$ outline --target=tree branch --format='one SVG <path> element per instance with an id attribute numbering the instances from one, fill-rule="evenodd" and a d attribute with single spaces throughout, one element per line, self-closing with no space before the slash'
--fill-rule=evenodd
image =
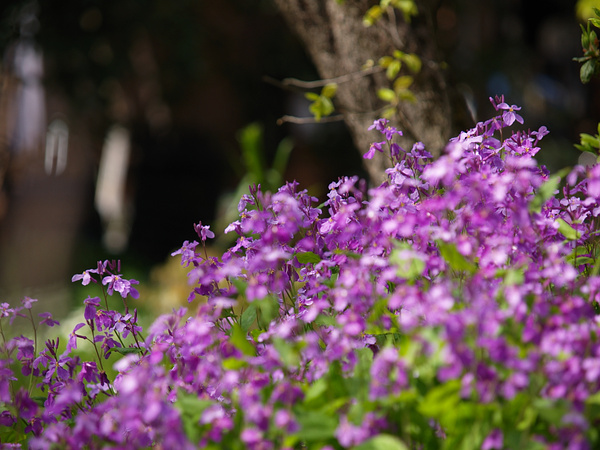
<path id="1" fill-rule="evenodd" d="M 327 84 L 348 82 L 358 78 L 365 77 L 372 74 L 383 72 L 383 68 L 379 66 L 374 66 L 362 70 L 332 78 L 309 81 L 305 81 L 294 78 L 286 78 L 280 81 L 268 76 L 263 77 L 264 81 L 281 88 L 287 88 L 294 87 L 302 89 L 309 89 L 326 86 Z"/>

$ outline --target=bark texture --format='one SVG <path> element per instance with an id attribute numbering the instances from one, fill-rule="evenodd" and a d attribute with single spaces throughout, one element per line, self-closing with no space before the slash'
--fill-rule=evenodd
<path id="1" fill-rule="evenodd" d="M 396 48 L 407 53 L 416 53 L 422 60 L 423 66 L 411 88 L 417 99 L 415 103 L 401 102 L 395 125 L 405 133 L 400 145 L 409 151 L 414 142 L 421 141 L 434 156 L 439 155 L 454 130 L 451 96 L 442 70 L 436 61 L 438 57 L 432 18 L 434 13 L 428 1 L 418 1 L 419 13 L 408 25 L 398 12 L 397 18 L 384 17 L 372 27 L 363 26 L 363 18 L 366 11 L 378 1 L 371 0 L 347 0 L 340 2 L 333 0 L 275 0 L 276 5 L 289 25 L 300 37 L 322 78 L 327 79 L 358 72 L 369 58 L 376 62 L 383 56 L 391 55 Z M 383 73 L 376 73 L 339 84 L 335 100 L 352 134 L 356 146 L 361 153 L 365 153 L 373 141 L 381 139 L 377 132 L 367 130 L 374 120 L 380 117 L 381 109 L 386 104 L 377 97 L 377 89 L 392 86 Z M 372 183 L 378 184 L 384 177 L 384 170 L 390 163 L 380 153 L 372 160 L 364 160 Z"/>

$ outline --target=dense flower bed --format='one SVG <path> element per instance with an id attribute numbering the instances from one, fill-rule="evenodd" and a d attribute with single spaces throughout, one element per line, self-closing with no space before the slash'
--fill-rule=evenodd
<path id="1" fill-rule="evenodd" d="M 292 182 L 271 194 L 254 185 L 239 203 L 240 218 L 225 230 L 238 235 L 236 243 L 219 258 L 209 257 L 204 246 L 214 236 L 207 225 L 195 225 L 200 241 L 186 242 L 177 253 L 189 271 L 193 312 L 182 309 L 156 319 L 145 337 L 126 301 L 137 296 L 133 280 L 124 280 L 116 263 L 106 262 L 73 278 L 85 284 L 98 283 L 104 296 L 85 299 L 84 321 L 75 327 L 64 352 L 56 339 L 36 353 L 36 341 L 22 336 L 4 343 L 0 364 L 1 440 L 34 448 L 146 448 L 226 448 L 231 449 L 320 448 L 394 449 L 415 448 L 588 448 L 600 445 L 600 344 L 598 340 L 600 285 L 599 268 L 600 164 L 552 176 L 533 159 L 547 130 L 508 132 L 515 122 L 524 123 L 518 107 L 494 100 L 499 115 L 450 140 L 444 155 L 435 161 L 420 142 L 408 151 L 393 142 L 399 132 L 382 118 L 371 127 L 383 136 L 364 157 L 383 151 L 390 157 L 387 181 L 372 190 L 354 176 L 330 184 L 328 200 L 322 205 Z M 102 365 L 105 355 L 121 352 L 116 379 L 109 379 Z M 19 308 L 1 307 L 2 324 L 31 310 L 30 298 Z M 95 347 L 97 360 L 80 360 L 74 348 L 83 344 Z M 17 389 L 15 367 L 31 382 Z M 36 385 L 42 389 L 42 399 L 32 398 Z M 42 322 L 54 323 L 47 314 Z"/>

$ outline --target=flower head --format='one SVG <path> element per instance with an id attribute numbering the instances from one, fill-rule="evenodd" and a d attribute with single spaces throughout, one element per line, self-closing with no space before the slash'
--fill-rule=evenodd
<path id="1" fill-rule="evenodd" d="M 502 117 L 507 126 L 510 126 L 516 121 L 522 124 L 525 123 L 523 119 L 520 115 L 515 112 L 521 109 L 521 108 L 515 105 L 510 105 L 510 107 L 507 103 L 503 102 L 498 105 L 498 109 L 504 110 Z"/>

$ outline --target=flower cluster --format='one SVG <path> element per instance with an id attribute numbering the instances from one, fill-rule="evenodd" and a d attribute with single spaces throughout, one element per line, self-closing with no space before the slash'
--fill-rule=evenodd
<path id="1" fill-rule="evenodd" d="M 101 298 L 86 298 L 84 319 L 71 334 L 67 350 L 59 356 L 58 342 L 50 341 L 39 355 L 25 337 L 7 342 L 0 370 L 0 399 L 6 407 L 0 425 L 9 426 L 22 419 L 32 449 L 57 446 L 122 447 L 290 449 L 295 448 L 478 448 L 590 448 L 600 443 L 597 427 L 600 422 L 600 343 L 598 339 L 600 288 L 600 165 L 552 175 L 533 159 L 547 130 L 514 131 L 508 138 L 506 128 L 524 119 L 501 98 L 492 101 L 499 115 L 450 140 L 444 154 L 435 161 L 420 142 L 407 151 L 393 142 L 400 132 L 381 119 L 370 128 L 385 138 L 371 147 L 365 157 L 387 148 L 392 164 L 382 185 L 369 189 L 363 180 L 345 177 L 331 184 L 324 204 L 291 182 L 270 194 L 253 185 L 239 203 L 240 217 L 224 231 L 237 234 L 237 241 L 219 258 L 207 256 L 205 244 L 214 234 L 201 223 L 194 226 L 202 242 L 186 241 L 176 254 L 188 268 L 192 291 L 188 300 L 199 305 L 193 314 L 184 308 L 156 319 L 144 340 L 135 313 L 130 313 L 124 298 L 137 296 L 134 280 L 123 280 L 115 263 L 104 263 L 72 279 L 107 287 L 105 299 L 116 291 L 123 297 L 124 313 L 100 308 Z M 24 371 L 43 381 L 44 406 L 33 403 L 27 390 L 11 391 L 16 379 L 9 367 L 14 354 Z M 72 352 L 79 340 L 90 340 L 99 356 L 96 362 L 81 362 Z M 122 354 L 115 380 L 109 380 L 100 365 L 104 356 L 116 351 Z M 13 317 L 7 304 L 0 316 Z M 129 334 L 133 342 L 128 348 L 123 341 Z M 91 336 L 79 334 L 86 325 Z"/>

